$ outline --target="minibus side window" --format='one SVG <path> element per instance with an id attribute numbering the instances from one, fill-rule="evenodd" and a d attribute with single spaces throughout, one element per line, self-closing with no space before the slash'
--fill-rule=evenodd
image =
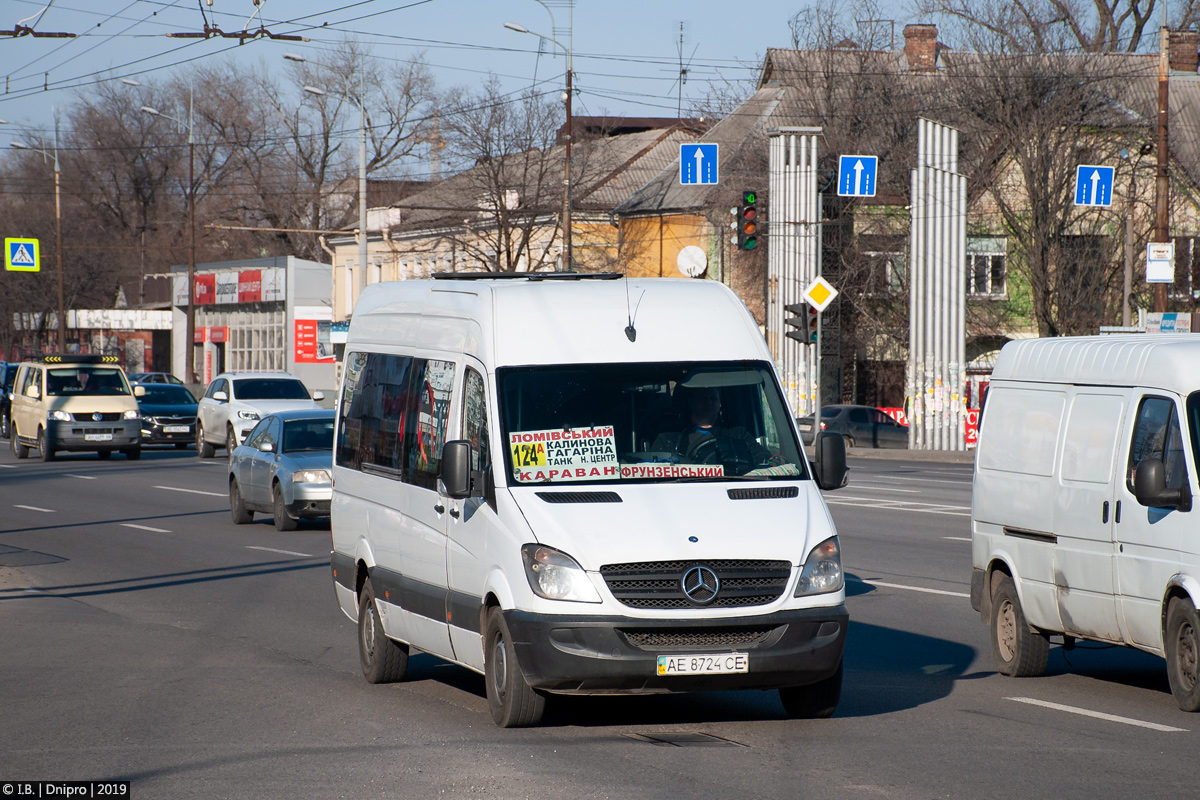
<path id="1" fill-rule="evenodd" d="M 437 478 L 441 469 L 442 449 L 446 439 L 455 370 L 455 363 L 431 359 L 413 359 L 411 390 L 406 407 L 407 416 L 401 447 L 407 466 L 401 478 L 407 483 L 433 490 L 437 489 Z"/>
<path id="2" fill-rule="evenodd" d="M 1174 489 L 1182 486 L 1187 481 L 1186 464 L 1183 454 L 1183 442 L 1178 418 L 1175 412 L 1175 404 L 1170 398 L 1144 397 L 1139 406 L 1134 429 L 1127 472 L 1127 486 L 1130 491 L 1134 491 L 1133 478 L 1138 464 L 1148 458 L 1157 458 L 1163 461 L 1165 469 L 1166 487 Z"/>

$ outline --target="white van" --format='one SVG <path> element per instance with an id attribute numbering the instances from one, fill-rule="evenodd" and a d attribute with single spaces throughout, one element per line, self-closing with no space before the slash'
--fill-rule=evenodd
<path id="1" fill-rule="evenodd" d="M 362 670 L 370 683 L 402 679 L 411 646 L 484 674 L 491 716 L 503 727 L 539 724 L 548 694 L 777 689 L 790 716 L 829 716 L 839 700 L 848 617 L 837 533 L 800 443 L 762 335 L 742 303 L 723 285 L 710 281 L 628 280 L 613 274 L 468 273 L 369 286 L 355 307 L 345 352 L 335 445 L 331 567 L 339 605 L 358 625 Z M 834 489 L 845 481 L 845 453 L 837 436 L 820 441 L 820 485 Z"/>
<path id="2" fill-rule="evenodd" d="M 1044 674 L 1050 635 L 1059 635 L 1068 649 L 1079 639 L 1126 645 L 1165 657 L 1171 690 L 1183 710 L 1200 711 L 1200 619 L 1200 520 L 1192 516 L 1200 451 L 1200 337 L 1185 334 L 1087 337 L 1019 341 L 1004 345 L 993 371 L 979 436 L 972 500 L 972 605 L 991 627 L 993 653 L 1000 673 L 1016 677 Z"/>

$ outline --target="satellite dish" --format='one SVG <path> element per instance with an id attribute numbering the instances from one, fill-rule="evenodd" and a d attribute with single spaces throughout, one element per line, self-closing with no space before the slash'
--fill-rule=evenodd
<path id="1" fill-rule="evenodd" d="M 698 246 L 690 245 L 681 249 L 677 257 L 677 267 L 682 274 L 688 277 L 700 277 L 706 273 L 708 260 L 705 251 Z"/>

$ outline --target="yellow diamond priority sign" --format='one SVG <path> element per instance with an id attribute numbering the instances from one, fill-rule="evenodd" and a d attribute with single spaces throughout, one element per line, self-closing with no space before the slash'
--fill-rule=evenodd
<path id="1" fill-rule="evenodd" d="M 818 276 L 808 287 L 803 294 L 803 299 L 819 312 L 823 312 L 826 308 L 839 293 L 835 288 L 822 277 Z"/>
<path id="2" fill-rule="evenodd" d="M 38 272 L 40 268 L 38 239 L 5 238 L 5 267 L 7 271 L 17 271 Z"/>

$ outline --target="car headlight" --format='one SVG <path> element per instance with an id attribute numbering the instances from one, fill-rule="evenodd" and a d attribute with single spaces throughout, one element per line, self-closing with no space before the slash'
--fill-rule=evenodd
<path id="1" fill-rule="evenodd" d="M 559 551 L 537 544 L 527 544 L 522 547 L 522 554 L 528 581 L 535 594 L 546 599 L 596 603 L 600 603 L 601 599 L 584 571 L 573 558 Z"/>
<path id="2" fill-rule="evenodd" d="M 135 420 L 140 418 L 140 411 L 136 410 L 126 410 L 123 414 L 123 418 L 127 420 Z"/>
<path id="3" fill-rule="evenodd" d="M 238 413 L 238 418 L 245 420 L 257 420 L 260 418 L 258 413 L 254 411 L 240 410 Z"/>
<path id="4" fill-rule="evenodd" d="M 298 483 L 331 483 L 330 473 L 326 470 L 304 470 L 294 473 L 293 482 Z"/>
<path id="5" fill-rule="evenodd" d="M 796 597 L 834 592 L 841 590 L 844 586 L 844 576 L 840 559 L 840 550 L 838 539 L 835 535 L 818 545 L 809 554 L 800 576 L 794 595 Z"/>
<path id="6" fill-rule="evenodd" d="M 50 419 L 58 421 L 64 421 L 68 422 L 73 420 L 72 415 L 68 412 L 60 410 L 49 412 L 48 417 Z"/>

